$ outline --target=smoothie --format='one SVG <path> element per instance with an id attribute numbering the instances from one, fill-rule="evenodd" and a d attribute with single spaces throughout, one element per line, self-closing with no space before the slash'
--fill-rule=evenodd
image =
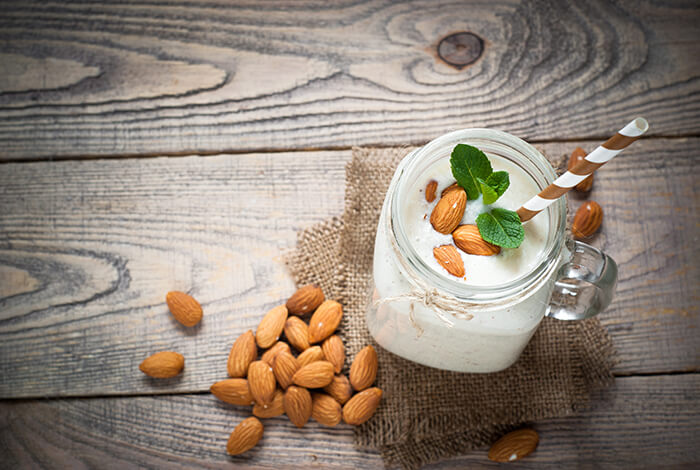
<path id="1" fill-rule="evenodd" d="M 497 255 L 481 256 L 458 251 L 466 269 L 463 277 L 454 276 L 436 261 L 433 250 L 437 246 L 454 244 L 452 235 L 438 233 L 430 223 L 431 212 L 440 199 L 441 192 L 456 181 L 450 169 L 450 153 L 456 143 L 472 143 L 451 138 L 442 145 L 439 139 L 405 158 L 397 170 L 388 192 L 380 218 L 375 244 L 373 273 L 374 289 L 366 318 L 370 332 L 381 346 L 400 356 L 431 367 L 464 372 L 492 372 L 504 369 L 516 360 L 533 335 L 546 312 L 558 268 L 569 256 L 562 244 L 565 215 L 563 203 L 552 207 L 524 225 L 525 238 L 518 248 L 502 248 Z M 461 224 L 473 224 L 480 213 L 496 207 L 515 210 L 549 183 L 555 176 L 551 166 L 536 150 L 521 140 L 497 131 L 475 130 L 476 135 L 494 136 L 494 141 L 483 139 L 473 144 L 486 154 L 494 171 L 507 170 L 511 185 L 495 203 L 485 207 L 481 196 L 467 202 Z M 420 285 L 450 293 L 456 299 L 465 299 L 469 315 L 449 318 L 449 325 L 437 315 L 430 301 L 416 295 L 416 283 L 409 280 L 421 277 Z M 425 197 L 426 185 L 432 180 L 438 181 L 437 196 L 431 203 Z M 514 149 L 504 146 L 512 141 Z"/>

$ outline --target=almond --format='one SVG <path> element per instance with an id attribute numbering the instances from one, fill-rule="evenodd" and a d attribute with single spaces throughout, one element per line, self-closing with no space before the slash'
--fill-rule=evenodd
<path id="1" fill-rule="evenodd" d="M 352 386 L 356 391 L 361 391 L 371 386 L 375 381 L 378 368 L 378 360 L 376 351 L 370 344 L 358 352 L 350 368 L 349 378 Z"/>
<path id="2" fill-rule="evenodd" d="M 587 238 L 593 235 L 599 228 L 602 222 L 603 216 L 603 211 L 601 206 L 595 201 L 588 201 L 581 206 L 577 211 L 574 217 L 572 225 L 572 233 L 577 238 Z"/>
<path id="3" fill-rule="evenodd" d="M 310 284 L 300 288 L 290 297 L 286 303 L 286 306 L 290 314 L 303 316 L 312 312 L 326 299 L 320 287 L 314 284 Z"/>
<path id="4" fill-rule="evenodd" d="M 452 184 L 444 189 L 441 193 L 441 197 L 445 196 L 445 195 L 451 191 L 455 190 L 456 189 L 461 187 L 456 182 Z"/>
<path id="5" fill-rule="evenodd" d="M 435 180 L 430 180 L 427 185 L 425 191 L 425 196 L 427 203 L 431 203 L 435 200 L 436 196 L 436 192 L 438 184 L 439 183 Z"/>
<path id="6" fill-rule="evenodd" d="M 186 326 L 191 327 L 197 324 L 201 320 L 203 313 L 201 305 L 192 297 L 185 293 L 177 291 L 171 291 L 166 294 L 166 302 L 170 311 L 177 321 Z"/>
<path id="7" fill-rule="evenodd" d="M 490 460 L 498 462 L 507 462 L 517 460 L 526 456 L 533 452 L 537 446 L 539 439 L 537 432 L 531 429 L 519 429 L 506 434 L 493 444 L 489 451 L 488 456 Z"/>
<path id="8" fill-rule="evenodd" d="M 374 387 L 356 394 L 345 404 L 342 411 L 343 419 L 347 424 L 356 425 L 362 424 L 371 418 L 378 406 L 382 396 L 382 392 L 378 387 Z"/>
<path id="9" fill-rule="evenodd" d="M 273 372 L 280 386 L 284 389 L 288 388 L 292 381 L 293 374 L 299 369 L 299 366 L 296 358 L 294 358 L 290 352 L 284 351 L 276 355 L 273 366 Z"/>
<path id="10" fill-rule="evenodd" d="M 313 362 L 320 361 L 325 359 L 324 354 L 320 346 L 312 346 L 303 352 L 296 358 L 300 368 L 305 366 Z"/>
<path id="11" fill-rule="evenodd" d="M 335 426 L 340 422 L 342 413 L 340 404 L 330 396 L 322 393 L 314 393 L 312 396 L 312 417 L 318 422 L 326 426 Z"/>
<path id="12" fill-rule="evenodd" d="M 477 225 L 462 225 L 458 227 L 453 231 L 452 235 L 456 246 L 467 254 L 486 256 L 496 255 L 500 253 L 501 248 L 486 241 L 482 238 Z"/>
<path id="13" fill-rule="evenodd" d="M 180 373 L 183 369 L 185 360 L 183 356 L 176 352 L 164 351 L 153 354 L 140 363 L 139 369 L 145 374 L 154 378 L 169 378 L 174 377 Z"/>
<path id="14" fill-rule="evenodd" d="M 261 422 L 255 417 L 249 417 L 238 424 L 230 436 L 226 447 L 227 451 L 230 455 L 238 455 L 252 448 L 259 442 L 263 435 L 264 428 Z"/>
<path id="15" fill-rule="evenodd" d="M 273 398 L 276 387 L 275 377 L 269 364 L 262 361 L 255 361 L 250 364 L 248 372 L 248 384 L 252 395 L 256 403 L 263 405 L 270 404 Z"/>
<path id="16" fill-rule="evenodd" d="M 325 359 L 333 364 L 335 373 L 340 373 L 343 367 L 345 359 L 345 349 L 342 341 L 338 335 L 333 335 L 325 340 L 322 344 L 321 348 Z"/>
<path id="17" fill-rule="evenodd" d="M 297 316 L 290 316 L 286 321 L 284 329 L 285 335 L 290 344 L 296 349 L 300 351 L 304 351 L 310 347 L 308 337 L 309 337 L 307 324 Z"/>
<path id="18" fill-rule="evenodd" d="M 261 405 L 256 403 L 253 407 L 253 415 L 259 418 L 271 418 L 285 414 L 283 402 L 284 392 L 278 389 L 275 392 L 271 403 L 267 405 Z"/>
<path id="19" fill-rule="evenodd" d="M 256 331 L 256 342 L 259 347 L 265 349 L 271 347 L 279 338 L 284 327 L 288 314 L 287 309 L 283 304 L 270 310 L 262 319 Z"/>
<path id="20" fill-rule="evenodd" d="M 331 300 L 326 300 L 319 306 L 312 316 L 309 323 L 309 342 L 312 344 L 322 341 L 331 335 L 336 329 L 340 323 L 343 314 L 342 307 L 338 302 Z"/>
<path id="21" fill-rule="evenodd" d="M 444 234 L 449 234 L 456 228 L 464 215 L 467 199 L 467 195 L 463 188 L 459 187 L 446 193 L 439 201 L 433 210 L 430 217 L 430 221 L 435 230 Z"/>
<path id="22" fill-rule="evenodd" d="M 581 148 L 577 147 L 572 153 L 569 160 L 567 167 L 568 171 L 572 168 L 587 156 L 586 152 Z M 587 177 L 575 186 L 575 189 L 582 192 L 587 192 L 591 190 L 594 178 L 593 173 Z"/>
<path id="23" fill-rule="evenodd" d="M 278 341 L 269 349 L 261 356 L 261 360 L 265 362 L 271 366 L 274 362 L 275 357 L 281 352 L 285 351 L 291 354 L 291 350 L 288 344 L 282 341 Z"/>
<path id="24" fill-rule="evenodd" d="M 465 273 L 464 265 L 461 256 L 455 247 L 451 245 L 442 245 L 433 249 L 434 256 L 440 265 L 452 275 L 458 277 L 464 277 Z"/>
<path id="25" fill-rule="evenodd" d="M 352 387 L 347 377 L 343 375 L 335 375 L 330 384 L 322 389 L 342 405 L 348 401 L 352 395 Z"/>
<path id="26" fill-rule="evenodd" d="M 307 389 L 291 385 L 285 392 L 283 401 L 285 413 L 286 413 L 292 423 L 299 428 L 304 426 L 311 416 L 312 412 L 312 400 L 310 394 Z"/>
<path id="27" fill-rule="evenodd" d="M 234 378 L 220 381 L 214 384 L 210 388 L 210 392 L 218 399 L 227 403 L 244 406 L 253 404 L 254 400 L 249 388 L 248 381 L 242 378 Z"/>
<path id="28" fill-rule="evenodd" d="M 327 386 L 333 380 L 334 374 L 333 365 L 327 361 L 317 361 L 300 368 L 294 375 L 292 379 L 294 384 L 308 388 L 321 388 Z"/>
<path id="29" fill-rule="evenodd" d="M 256 359 L 257 355 L 257 349 L 254 335 L 252 330 L 248 330 L 237 338 L 232 347 L 229 355 L 227 365 L 228 375 L 233 378 L 246 376 L 250 363 Z"/>

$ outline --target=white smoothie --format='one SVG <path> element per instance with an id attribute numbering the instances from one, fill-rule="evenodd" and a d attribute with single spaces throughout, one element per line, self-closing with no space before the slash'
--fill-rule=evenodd
<path id="1" fill-rule="evenodd" d="M 471 319 L 451 317 L 452 326 L 447 326 L 433 310 L 420 301 L 403 299 L 413 291 L 390 240 L 387 219 L 392 216 L 388 197 L 381 214 L 375 245 L 374 262 L 374 292 L 367 315 L 368 329 L 381 346 L 398 355 L 431 367 L 466 372 L 492 372 L 504 369 L 516 360 L 534 333 L 545 313 L 552 290 L 556 271 L 566 254 L 560 254 L 524 295 L 517 287 L 507 301 L 491 305 L 487 302 L 475 309 Z M 402 192 L 403 200 L 398 200 L 398 217 L 409 242 L 423 262 L 443 279 L 463 284 L 465 292 L 506 284 L 526 275 L 543 262 L 545 246 L 549 237 L 549 215 L 546 211 L 525 224 L 525 239 L 518 249 L 502 249 L 500 254 L 492 256 L 469 255 L 460 251 L 465 267 L 465 279 L 452 276 L 433 258 L 433 247 L 453 243 L 451 235 L 439 234 L 430 223 L 430 213 L 440 197 L 441 191 L 455 181 L 450 169 L 449 152 L 418 175 L 408 192 Z M 516 164 L 483 149 L 495 171 L 504 170 L 509 173 L 510 185 L 506 192 L 491 206 L 515 210 L 541 189 L 533 179 Z M 480 199 L 468 201 L 462 224 L 474 224 L 477 216 L 486 209 Z M 438 181 L 437 198 L 431 203 L 426 202 L 424 193 L 427 183 L 433 179 Z M 396 195 L 402 169 L 400 165 L 388 193 Z"/>
<path id="2" fill-rule="evenodd" d="M 440 198 L 440 192 L 456 181 L 451 172 L 449 156 L 432 165 L 416 183 L 414 190 L 409 192 L 409 198 L 402 207 L 401 222 L 414 248 L 422 259 L 438 273 L 454 280 L 458 279 L 470 286 L 494 286 L 507 283 L 529 272 L 539 264 L 547 239 L 549 224 L 548 217 L 536 217 L 524 225 L 525 238 L 520 247 L 513 249 L 503 248 L 498 255 L 490 256 L 470 255 L 458 249 L 464 263 L 466 274 L 463 279 L 452 276 L 435 260 L 432 248 L 447 244 L 453 244 L 452 236 L 439 233 L 430 224 L 430 214 Z M 525 202 L 540 190 L 534 180 L 521 168 L 507 159 L 490 155 L 489 159 L 494 171 L 507 171 L 510 179 L 510 186 L 502 196 L 493 204 L 487 206 L 482 203 L 482 195 L 478 199 L 468 201 L 461 224 L 475 224 L 478 215 L 492 208 L 503 208 L 515 211 Z M 431 203 L 426 202 L 425 189 L 430 180 L 438 181 L 438 190 L 436 199 Z"/>

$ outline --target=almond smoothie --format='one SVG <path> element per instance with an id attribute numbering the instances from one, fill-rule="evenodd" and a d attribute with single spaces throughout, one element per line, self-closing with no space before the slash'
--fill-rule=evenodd
<path id="1" fill-rule="evenodd" d="M 535 149 L 519 139 L 501 132 L 486 130 L 470 130 L 446 135 L 407 156 L 397 169 L 388 192 L 380 218 L 374 253 L 374 289 L 367 315 L 368 328 L 379 344 L 397 355 L 428 366 L 456 371 L 473 372 L 492 372 L 504 369 L 515 362 L 535 331 L 546 312 L 558 268 L 569 256 L 564 244 L 565 205 L 560 201 L 523 226 L 526 235 L 518 248 L 504 248 L 495 256 L 472 255 L 457 249 L 464 264 L 464 277 L 455 277 L 436 261 L 433 251 L 436 246 L 453 244 L 452 234 L 439 234 L 430 223 L 431 212 L 441 197 L 439 193 L 456 181 L 450 169 L 450 153 L 457 143 L 471 144 L 486 154 L 494 171 L 506 170 L 510 177 L 510 186 L 496 202 L 486 207 L 481 197 L 467 201 L 461 224 L 474 224 L 478 214 L 493 208 L 515 210 L 554 179 L 555 175 L 549 163 Z M 435 308 L 435 295 L 438 291 L 457 302 L 463 302 L 462 314 L 452 316 L 447 308 Z M 426 201 L 425 188 L 432 179 L 438 182 L 437 196 L 433 202 Z"/>

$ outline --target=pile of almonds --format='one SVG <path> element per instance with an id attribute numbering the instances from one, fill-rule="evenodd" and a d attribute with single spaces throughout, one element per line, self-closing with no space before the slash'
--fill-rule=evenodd
<path id="1" fill-rule="evenodd" d="M 596 201 L 587 201 L 576 212 L 572 225 L 572 232 L 575 237 L 581 239 L 589 238 L 598 230 L 602 223 L 603 215 L 602 207 Z M 582 148 L 578 147 L 571 154 L 567 167 L 570 169 L 586 157 L 586 153 Z M 575 186 L 576 190 L 582 193 L 589 193 L 593 185 L 594 173 L 586 178 Z"/>
<path id="2" fill-rule="evenodd" d="M 359 425 L 369 420 L 378 407 L 382 394 L 380 389 L 372 386 L 376 377 L 378 366 L 377 354 L 372 346 L 367 346 L 357 354 L 350 368 L 349 378 L 341 374 L 345 361 L 345 348 L 340 337 L 334 334 L 343 316 L 342 306 L 338 302 L 326 299 L 321 289 L 313 284 L 299 289 L 285 304 L 273 308 L 263 317 L 255 333 L 249 330 L 238 337 L 231 348 L 227 363 L 228 378 L 213 384 L 210 389 L 211 393 L 224 402 L 236 405 L 252 406 L 252 416 L 240 422 L 231 434 L 226 447 L 229 454 L 238 455 L 254 447 L 263 436 L 263 426 L 258 418 L 270 418 L 286 414 L 295 426 L 302 427 L 312 418 L 323 425 L 334 426 L 342 420 L 348 424 Z M 176 352 L 164 351 L 152 355 L 142 362 L 139 369 L 153 378 L 169 378 L 178 375 L 184 369 L 184 357 Z M 201 305 L 193 297 L 181 292 L 169 292 L 166 301 L 173 316 L 183 325 L 194 326 L 202 319 Z M 308 324 L 301 317 L 311 315 Z M 283 332 L 287 342 L 280 340 Z M 294 356 L 292 348 L 299 354 Z"/>

